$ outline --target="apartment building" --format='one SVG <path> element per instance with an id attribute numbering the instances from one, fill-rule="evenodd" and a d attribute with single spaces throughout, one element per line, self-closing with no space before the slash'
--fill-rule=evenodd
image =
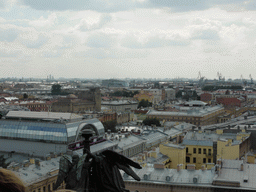
<path id="1" fill-rule="evenodd" d="M 224 114 L 224 108 L 221 106 L 212 106 L 214 107 L 208 106 L 204 106 L 206 107 L 184 107 L 177 112 L 171 111 L 161 111 L 149 110 L 146 115 L 149 118 L 157 118 L 160 120 L 171 121 L 180 122 L 184 122 L 192 124 L 199 126 L 208 125 L 218 123 L 218 117 Z"/>

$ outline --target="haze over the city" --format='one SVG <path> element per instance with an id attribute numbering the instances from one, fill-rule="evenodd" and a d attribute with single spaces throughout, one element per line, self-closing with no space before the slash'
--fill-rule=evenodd
<path id="1" fill-rule="evenodd" d="M 217 71 L 227 78 L 240 78 L 241 74 L 246 78 L 254 74 L 256 67 L 256 1 L 252 0 L 245 1 L 241 0 L 209 0 L 205 1 L 189 0 L 170 1 L 162 0 L 87 0 L 0 0 L 0 77 L 45 77 L 51 73 L 55 78 L 62 77 L 71 78 L 75 77 L 84 78 L 144 78 L 173 78 L 177 77 L 196 78 L 199 72 L 207 78 L 217 78 Z"/>

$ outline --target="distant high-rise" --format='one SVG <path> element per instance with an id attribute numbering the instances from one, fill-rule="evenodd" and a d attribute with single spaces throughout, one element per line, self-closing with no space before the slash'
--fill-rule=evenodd
<path id="1" fill-rule="evenodd" d="M 102 86 L 109 87 L 127 87 L 130 85 L 125 81 L 114 79 L 109 79 L 107 80 L 102 80 Z"/>

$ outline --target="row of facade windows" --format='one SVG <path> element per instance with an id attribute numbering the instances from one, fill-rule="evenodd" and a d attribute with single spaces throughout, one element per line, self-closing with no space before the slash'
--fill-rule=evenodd
<path id="1" fill-rule="evenodd" d="M 192 163 L 197 163 L 197 159 L 194 157 L 192 162 L 191 161 L 190 157 L 186 157 L 186 163 Z M 207 158 L 203 158 L 203 163 L 207 163 Z M 208 158 L 208 163 L 212 163 L 212 162 L 211 158 Z"/>
<path id="2" fill-rule="evenodd" d="M 199 155 L 200 154 L 202 154 L 202 148 L 198 148 L 198 151 L 197 149 L 197 148 L 193 148 L 193 154 L 197 154 L 197 151 Z M 207 154 L 207 149 L 205 148 L 203 148 L 203 154 Z M 208 149 L 208 155 L 211 155 L 212 152 L 211 149 Z M 186 151 L 186 153 L 189 153 L 189 150 L 187 146 Z"/>
<path id="3" fill-rule="evenodd" d="M 48 184 L 47 188 L 46 188 L 46 186 L 43 186 L 43 187 L 38 188 L 39 189 L 33 190 L 33 192 L 51 192 L 51 189 L 53 188 L 54 183 Z M 46 190 L 47 189 L 47 190 Z"/>

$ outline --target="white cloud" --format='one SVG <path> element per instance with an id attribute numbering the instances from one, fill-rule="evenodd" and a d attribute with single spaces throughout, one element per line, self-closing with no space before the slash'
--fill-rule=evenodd
<path id="1" fill-rule="evenodd" d="M 114 35 L 102 33 L 97 33 L 90 35 L 87 40 L 86 44 L 88 47 L 101 48 L 113 47 L 114 46 L 117 44 L 117 39 Z"/>
<path id="2" fill-rule="evenodd" d="M 3 18 L 1 17 L 0 17 L 0 23 L 3 23 L 7 21 Z"/>
<path id="3" fill-rule="evenodd" d="M 93 17 L 87 17 L 80 20 L 79 24 L 77 24 L 74 28 L 74 30 L 78 30 L 84 32 L 99 29 L 101 28 L 109 22 L 110 22 L 112 18 L 110 14 L 102 14 L 101 16 L 97 18 Z"/>
<path id="4" fill-rule="evenodd" d="M 42 16 L 37 20 L 28 21 L 30 22 L 28 23 L 32 26 L 37 27 L 52 27 L 55 23 L 57 19 L 57 17 L 55 13 L 53 13 L 49 15 L 47 19 L 46 19 Z"/>
<path id="5" fill-rule="evenodd" d="M 19 38 L 19 41 L 28 48 L 37 48 L 35 49 L 42 47 L 49 39 L 46 35 L 38 33 L 37 31 L 32 30 L 25 33 L 22 33 Z"/>

